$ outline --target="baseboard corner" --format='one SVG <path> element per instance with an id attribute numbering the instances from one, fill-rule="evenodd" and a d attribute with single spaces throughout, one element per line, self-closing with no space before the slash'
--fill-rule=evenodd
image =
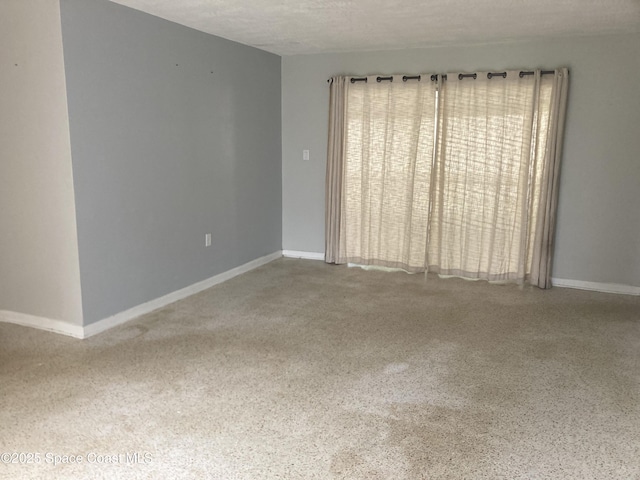
<path id="1" fill-rule="evenodd" d="M 640 295 L 640 287 L 630 285 L 610 283 L 593 282 L 558 278 L 551 278 L 552 285 L 561 288 L 569 288 L 607 293 L 630 295 L 636 296 Z"/>
<path id="2" fill-rule="evenodd" d="M 282 253 L 283 256 L 289 258 L 293 258 L 313 260 L 325 260 L 325 252 L 313 252 L 290 250 L 283 250 Z"/>
<path id="3" fill-rule="evenodd" d="M 8 323 L 64 335 L 79 339 L 84 338 L 83 326 L 76 325 L 60 320 L 12 311 L 4 310 L 0 310 L 0 322 Z"/>
<path id="4" fill-rule="evenodd" d="M 205 290 L 230 279 L 278 259 L 282 257 L 282 251 L 280 250 L 248 262 L 232 269 L 163 296 L 136 306 L 114 315 L 84 326 L 74 325 L 67 322 L 16 312 L 4 310 L 0 310 L 0 322 L 10 323 L 65 335 L 80 339 L 85 339 L 110 329 L 187 297 Z"/>

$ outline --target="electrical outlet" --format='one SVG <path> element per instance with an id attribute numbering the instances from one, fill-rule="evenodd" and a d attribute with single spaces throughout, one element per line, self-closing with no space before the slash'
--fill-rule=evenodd
<path id="1" fill-rule="evenodd" d="M 207 247 L 211 246 L 211 233 L 207 233 L 206 235 L 205 233 L 205 246 Z"/>
<path id="2" fill-rule="evenodd" d="M 308 150 L 303 150 L 303 160 L 305 161 L 309 161 L 310 159 L 310 151 Z"/>

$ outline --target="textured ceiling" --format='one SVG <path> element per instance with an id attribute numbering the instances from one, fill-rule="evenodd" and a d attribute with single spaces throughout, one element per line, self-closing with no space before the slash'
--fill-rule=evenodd
<path id="1" fill-rule="evenodd" d="M 385 50 L 479 43 L 489 43 L 539 38 L 545 36 L 569 36 L 640 31 L 640 0 L 168 0 L 110 0 L 189 27 L 282 55 L 348 51 Z"/>

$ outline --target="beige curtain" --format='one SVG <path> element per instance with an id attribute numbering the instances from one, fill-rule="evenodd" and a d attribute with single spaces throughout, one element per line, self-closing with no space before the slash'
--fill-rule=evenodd
<path id="1" fill-rule="evenodd" d="M 551 274 L 558 195 L 560 161 L 561 157 L 568 95 L 568 87 L 569 75 L 568 68 L 556 69 L 554 76 L 550 78 L 552 85 L 542 89 L 544 93 L 549 95 L 548 107 L 538 108 L 549 113 L 546 122 L 540 122 L 539 142 L 541 147 L 544 138 L 544 151 L 540 148 L 537 153 L 543 164 L 541 176 L 541 186 L 538 190 L 537 220 L 535 226 L 535 234 L 531 236 L 532 244 L 530 248 L 532 257 L 529 282 L 541 288 L 551 288 Z M 547 99 L 542 99 L 540 103 L 545 104 Z"/>
<path id="2" fill-rule="evenodd" d="M 564 107 L 558 99 L 554 108 L 552 100 L 558 91 L 555 87 L 557 77 L 566 75 L 566 70 L 543 76 L 539 70 L 532 75 L 520 75 L 520 71 L 506 71 L 504 77 L 477 71 L 475 79 L 455 73 L 448 75 L 440 90 L 439 103 L 439 133 L 428 256 L 429 270 L 440 274 L 499 281 L 528 281 L 543 288 L 549 287 L 550 268 L 539 268 L 534 276 L 533 261 L 548 267 L 552 255 L 551 244 L 557 198 L 557 176 L 559 164 L 559 153 L 556 147 L 563 132 L 556 128 L 564 118 Z M 560 97 L 566 98 L 566 87 Z"/>
<path id="3" fill-rule="evenodd" d="M 345 76 L 336 76 L 329 79 L 330 85 L 329 115 L 326 177 L 325 188 L 325 261 L 329 263 L 336 263 L 338 259 L 338 252 L 340 229 L 343 169 L 344 163 L 345 123 L 348 82 Z"/>
<path id="4" fill-rule="evenodd" d="M 393 80 L 379 80 L 376 76 L 367 77 L 367 81 L 349 83 L 345 117 L 344 170 L 342 189 L 338 263 L 354 263 L 399 268 L 409 271 L 424 271 L 429 210 L 430 180 L 434 143 L 435 103 L 435 84 L 427 74 L 420 79 L 403 80 L 403 76 L 392 76 Z"/>
<path id="5" fill-rule="evenodd" d="M 508 71 L 506 78 L 496 77 L 489 79 L 486 72 L 476 72 L 476 79 L 450 72 L 440 89 L 439 132 L 439 143 L 431 233 L 428 256 L 429 270 L 440 274 L 484 279 L 494 281 L 523 279 L 525 275 L 525 250 L 522 245 L 527 234 L 528 196 L 532 133 L 535 116 L 535 91 L 540 75 L 519 77 L 519 72 Z"/>
<path id="6" fill-rule="evenodd" d="M 529 75 L 510 70 L 501 75 L 476 72 L 475 77 L 450 72 L 440 86 L 424 74 L 419 81 L 396 76 L 390 81 L 371 76 L 365 81 L 351 83 L 351 77 L 335 77 L 332 82 L 327 173 L 327 261 L 402 268 L 409 271 L 428 270 L 442 274 L 498 281 L 528 281 L 542 288 L 549 288 L 558 189 L 558 178 L 567 95 L 568 69 L 558 69 L 550 76 L 538 70 Z"/>

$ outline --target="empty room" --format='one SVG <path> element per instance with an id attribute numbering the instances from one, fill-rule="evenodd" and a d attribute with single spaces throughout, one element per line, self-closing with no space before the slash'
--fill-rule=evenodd
<path id="1" fill-rule="evenodd" d="M 290 0 L 1 0 L 0 5 L 0 479 L 16 479 L 540 479 L 640 479 L 640 3 L 636 0 L 352 1 Z"/>

